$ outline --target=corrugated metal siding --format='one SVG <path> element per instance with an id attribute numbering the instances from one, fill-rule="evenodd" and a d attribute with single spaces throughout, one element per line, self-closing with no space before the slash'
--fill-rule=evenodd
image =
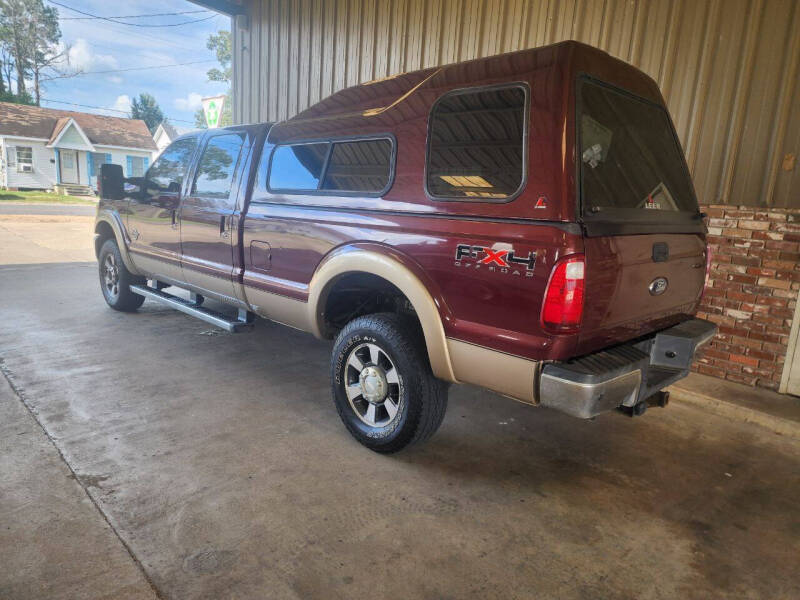
<path id="1" fill-rule="evenodd" d="M 794 0 L 497 0 L 253 0 L 249 3 L 250 28 L 235 31 L 234 110 L 236 120 L 247 122 L 286 119 L 337 90 L 358 83 L 406 71 L 573 39 L 589 43 L 641 68 L 659 83 L 668 103 L 687 156 L 701 202 L 800 207 L 800 161 L 790 159 L 800 153 L 800 2 Z"/>

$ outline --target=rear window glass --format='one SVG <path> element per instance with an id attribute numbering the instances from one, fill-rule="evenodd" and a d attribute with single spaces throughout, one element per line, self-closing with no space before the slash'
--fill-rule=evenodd
<path id="1" fill-rule="evenodd" d="M 581 174 L 581 189 L 584 211 L 590 214 L 600 212 L 605 208 L 663 211 L 697 211 L 697 206 L 683 154 L 665 108 L 605 85 L 583 80 L 580 85 L 579 118 Z"/>
<path id="2" fill-rule="evenodd" d="M 286 190 L 314 190 L 318 188 L 328 151 L 329 143 L 302 144 L 281 146 L 274 149 L 269 177 L 269 187 L 273 189 Z"/>
<path id="3" fill-rule="evenodd" d="M 391 177 L 392 143 L 388 138 L 301 144 L 278 146 L 273 152 L 268 181 L 270 190 L 308 192 L 379 193 L 387 187 Z"/>
<path id="4" fill-rule="evenodd" d="M 428 191 L 433 197 L 479 201 L 508 199 L 519 191 L 523 183 L 525 172 L 526 93 L 524 87 L 513 87 L 453 92 L 442 97 L 435 105 L 430 116 L 426 182 Z"/>

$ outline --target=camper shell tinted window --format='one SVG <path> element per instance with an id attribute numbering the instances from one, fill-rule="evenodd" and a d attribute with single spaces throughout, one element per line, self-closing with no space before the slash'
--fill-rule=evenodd
<path id="1" fill-rule="evenodd" d="M 509 201 L 523 190 L 526 175 L 528 116 L 528 88 L 521 84 L 454 90 L 442 96 L 433 106 L 429 120 L 428 145 L 426 165 L 426 191 L 433 199 L 476 201 Z"/>
<path id="2" fill-rule="evenodd" d="M 678 139 L 667 112 L 664 107 L 603 83 L 584 77 L 579 80 L 578 93 L 578 121 L 581 201 L 584 215 L 598 219 L 614 217 L 624 219 L 625 215 L 660 220 L 677 217 L 681 213 L 697 214 L 698 208 L 691 180 Z"/>

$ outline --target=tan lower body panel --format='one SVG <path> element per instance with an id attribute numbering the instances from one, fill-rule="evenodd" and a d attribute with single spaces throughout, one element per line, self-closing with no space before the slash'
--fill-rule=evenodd
<path id="1" fill-rule="evenodd" d="M 237 304 L 245 304 L 237 296 L 233 281 L 232 280 L 230 274 L 221 274 L 221 276 L 214 275 L 194 269 L 190 269 L 185 267 L 182 270 L 182 279 L 194 286 L 201 292 L 211 292 L 211 296 L 215 295 L 226 301 L 236 301 Z"/>
<path id="2" fill-rule="evenodd" d="M 176 263 L 159 260 L 131 250 L 130 256 L 134 265 L 139 272 L 150 277 L 164 276 L 180 282 L 183 278 L 182 270 L 180 264 Z"/>
<path id="3" fill-rule="evenodd" d="M 459 382 L 477 385 L 529 404 L 537 404 L 535 396 L 535 378 L 539 363 L 537 362 L 458 340 L 448 338 L 447 343 L 454 373 Z"/>
<path id="4" fill-rule="evenodd" d="M 256 314 L 267 319 L 308 332 L 314 332 L 308 303 L 295 299 L 265 291 L 251 286 L 244 286 L 244 292 L 247 302 Z"/>

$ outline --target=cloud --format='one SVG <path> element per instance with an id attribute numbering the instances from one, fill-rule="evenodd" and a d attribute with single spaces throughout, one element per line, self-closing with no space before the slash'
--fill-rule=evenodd
<path id="1" fill-rule="evenodd" d="M 116 76 L 117 75 L 112 75 L 108 77 L 108 81 L 114 84 L 121 84 L 123 81 L 122 77 Z"/>
<path id="2" fill-rule="evenodd" d="M 119 68 L 118 62 L 114 56 L 107 54 L 101 54 L 94 52 L 91 46 L 86 39 L 80 38 L 69 48 L 67 55 L 69 64 L 72 69 L 86 71 L 93 71 Z"/>
<path id="3" fill-rule="evenodd" d="M 196 110 L 202 106 L 202 97 L 200 93 L 190 92 L 186 98 L 176 98 L 173 103 L 177 109 L 186 111 L 191 110 Z"/>
<path id="4" fill-rule="evenodd" d="M 124 94 L 118 96 L 113 104 L 110 108 L 116 111 L 122 111 L 130 113 L 131 107 L 131 100 L 129 96 Z"/>

